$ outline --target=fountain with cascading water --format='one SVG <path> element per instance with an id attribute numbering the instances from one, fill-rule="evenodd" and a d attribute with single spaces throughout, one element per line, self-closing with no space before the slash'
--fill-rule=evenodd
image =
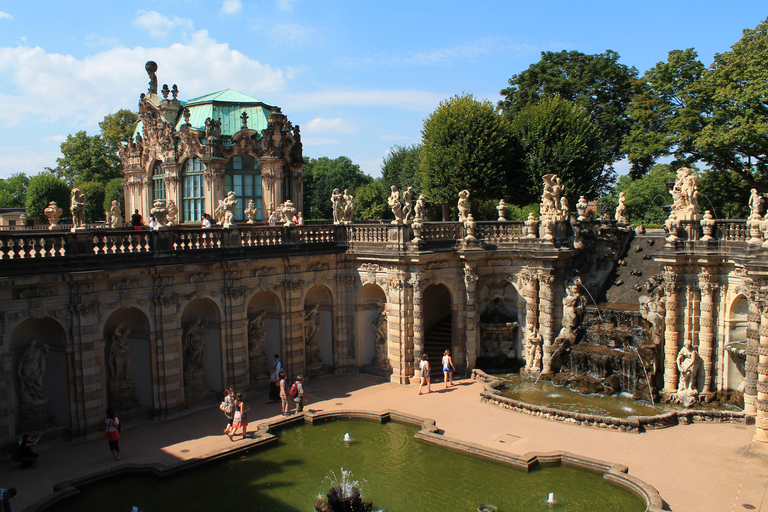
<path id="1" fill-rule="evenodd" d="M 372 509 L 372 502 L 362 502 L 361 493 L 358 480 L 353 480 L 351 471 L 344 470 L 342 466 L 341 473 L 341 479 L 338 478 L 334 471 L 330 471 L 330 475 L 326 478 L 331 481 L 331 488 L 327 494 L 327 502 L 320 499 L 316 502 L 315 507 L 316 511 L 321 512 L 370 512 Z"/>

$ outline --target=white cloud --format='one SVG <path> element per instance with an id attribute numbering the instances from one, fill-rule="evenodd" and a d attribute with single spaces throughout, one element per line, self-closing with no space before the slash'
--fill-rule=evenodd
<path id="1" fill-rule="evenodd" d="M 308 146 L 331 145 L 336 144 L 340 144 L 340 141 L 336 139 L 321 138 L 311 137 L 302 137 L 302 141 L 303 145 Z"/>
<path id="2" fill-rule="evenodd" d="M 277 0 L 277 6 L 279 10 L 288 11 L 293 11 L 295 0 Z"/>
<path id="3" fill-rule="evenodd" d="M 331 132 L 344 133 L 348 134 L 358 132 L 357 128 L 349 123 L 342 120 L 342 118 L 322 118 L 318 117 L 311 120 L 303 125 L 303 130 L 306 132 Z"/>
<path id="4" fill-rule="evenodd" d="M 159 38 L 163 38 L 167 36 L 170 31 L 177 27 L 183 28 L 189 31 L 193 30 L 193 24 L 191 20 L 184 18 L 177 17 L 169 18 L 155 11 L 149 11 L 139 10 L 133 23 L 137 26 L 146 30 L 152 37 Z"/>
<path id="5" fill-rule="evenodd" d="M 0 97 L 0 124 L 11 126 L 30 119 L 43 123 L 66 119 L 73 128 L 93 127 L 107 114 L 122 108 L 136 109 L 139 94 L 145 92 L 148 79 L 144 67 L 146 61 L 153 60 L 158 63 L 158 83 L 178 84 L 182 98 L 190 98 L 229 87 L 269 101 L 264 93 L 275 93 L 285 86 L 284 71 L 251 59 L 242 53 L 212 39 L 205 30 L 193 34 L 188 44 L 177 43 L 168 47 L 136 48 L 117 47 L 79 59 L 69 55 L 50 53 L 39 47 L 0 47 L 0 75 L 4 83 Z"/>
<path id="6" fill-rule="evenodd" d="M 43 171 L 45 167 L 55 167 L 57 164 L 56 159 L 62 156 L 59 151 L 46 151 L 39 148 L 20 148 L 16 151 L 3 152 L 0 161 L 0 178 L 7 178 L 16 173 L 20 172 L 24 172 L 29 176 L 35 175 Z"/>
<path id="7" fill-rule="evenodd" d="M 323 91 L 286 95 L 289 100 L 282 103 L 286 105 L 290 104 L 292 110 L 307 110 L 315 108 L 319 105 L 330 106 L 370 106 L 394 108 L 401 110 L 420 112 L 431 112 L 439 105 L 440 101 L 451 95 L 426 91 L 407 89 L 398 89 L 386 90 L 380 89 L 358 90 L 335 89 Z"/>
<path id="8" fill-rule="evenodd" d="M 221 11 L 222 13 L 231 15 L 232 14 L 236 14 L 240 12 L 242 8 L 242 2 L 239 0 L 224 0 L 222 4 Z"/>
<path id="9" fill-rule="evenodd" d="M 0 20 L 5 19 L 13 19 L 13 16 L 5 12 L 1 11 L 0 12 Z"/>

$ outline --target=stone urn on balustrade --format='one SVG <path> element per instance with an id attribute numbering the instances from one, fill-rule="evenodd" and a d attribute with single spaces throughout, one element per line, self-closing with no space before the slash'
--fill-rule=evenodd
<path id="1" fill-rule="evenodd" d="M 58 224 L 63 213 L 62 208 L 58 207 L 57 202 L 51 201 L 48 206 L 44 211 L 44 213 L 48 220 L 49 224 L 49 230 L 59 229 L 60 227 Z"/>

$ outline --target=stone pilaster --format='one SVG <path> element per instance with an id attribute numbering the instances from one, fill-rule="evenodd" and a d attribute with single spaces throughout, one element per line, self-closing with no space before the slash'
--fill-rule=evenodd
<path id="1" fill-rule="evenodd" d="M 754 437 L 754 441 L 764 442 L 768 442 L 768 301 L 763 300 L 760 305 L 761 321 L 759 331 L 759 345 L 757 348 L 757 370 L 756 393 L 756 429 Z"/>
<path id="2" fill-rule="evenodd" d="M 219 200 L 224 199 L 226 192 L 224 189 L 224 180 L 226 159 L 209 157 L 201 159 L 205 167 L 204 174 L 206 186 L 206 190 L 203 210 L 211 213 L 215 211 Z"/>
<path id="3" fill-rule="evenodd" d="M 181 317 L 179 307 L 182 299 L 174 290 L 174 276 L 154 274 L 154 280 L 153 313 L 154 317 L 150 324 L 150 343 L 154 350 L 152 357 L 158 372 L 163 378 L 159 380 L 153 380 L 153 393 L 158 399 L 154 401 L 154 417 L 159 420 L 166 419 L 171 413 L 182 408 L 184 401 Z"/>
<path id="4" fill-rule="evenodd" d="M 412 296 L 413 306 L 412 310 L 413 346 L 413 354 L 412 363 L 415 372 L 424 350 L 424 333 L 423 316 L 424 312 L 423 305 L 423 289 L 425 284 L 425 280 L 421 279 L 422 273 L 412 273 L 409 282 L 412 286 Z"/>
<path id="5" fill-rule="evenodd" d="M 464 277 L 466 300 L 465 316 L 466 326 L 466 346 L 465 350 L 466 366 L 467 370 L 474 368 L 479 349 L 478 345 L 479 341 L 477 322 L 476 285 L 478 278 L 477 272 L 470 262 L 464 262 Z"/>
<path id="6" fill-rule="evenodd" d="M 406 301 L 406 294 L 404 273 L 399 270 L 393 270 L 388 273 L 386 282 L 387 288 L 387 311 L 389 338 L 389 354 L 390 364 L 392 368 L 391 381 L 396 383 L 407 384 L 413 372 L 411 361 L 407 359 L 407 323 L 403 313 L 404 305 Z"/>
<path id="7" fill-rule="evenodd" d="M 306 375 L 305 354 L 304 323 L 305 313 L 304 309 L 303 296 L 304 281 L 295 277 L 294 275 L 286 274 L 283 284 L 284 295 L 284 302 L 286 310 L 283 316 L 284 322 L 283 328 L 284 340 L 281 350 L 283 354 L 282 360 L 288 373 L 292 377 L 302 374 Z"/>
<path id="8" fill-rule="evenodd" d="M 698 277 L 700 294 L 699 345 L 698 352 L 702 359 L 704 375 L 704 385 L 702 393 L 706 394 L 712 392 L 712 371 L 713 365 L 712 352 L 714 327 L 713 310 L 713 296 L 714 286 L 711 281 L 711 275 L 709 271 L 706 267 L 702 267 L 701 272 Z"/>
<path id="9" fill-rule="evenodd" d="M 259 160 L 262 166 L 262 194 L 265 211 L 265 218 L 269 215 L 268 208 L 276 209 L 283 201 L 283 167 L 284 163 L 282 159 L 264 158 Z"/>
<path id="10" fill-rule="evenodd" d="M 71 435 L 73 439 L 86 439 L 89 429 L 103 421 L 104 397 L 103 379 L 106 375 L 105 342 L 101 333 L 101 326 L 98 316 L 98 300 L 91 282 L 85 283 L 72 283 L 71 288 L 70 306 L 72 335 L 71 350 L 72 375 L 69 381 L 70 392 L 73 402 L 70 407 L 79 420 L 72 426 Z M 22 431 L 41 430 L 48 425 L 25 425 L 26 419 L 22 410 Z"/>
<path id="11" fill-rule="evenodd" d="M 539 269 L 538 277 L 539 281 L 539 327 L 543 345 L 542 350 L 542 367 L 546 369 L 553 352 L 552 346 L 555 334 L 554 329 L 554 297 L 552 287 L 553 280 L 552 269 L 546 268 Z"/>
<path id="12" fill-rule="evenodd" d="M 748 316 L 747 341 L 745 371 L 744 410 L 747 415 L 754 416 L 757 414 L 757 373 L 758 369 L 759 337 L 761 317 L 760 310 L 760 297 L 759 284 L 750 278 L 747 283 L 749 306 Z"/>
<path id="13" fill-rule="evenodd" d="M 538 284 L 539 284 L 535 270 L 529 267 L 524 267 L 518 275 L 518 283 L 517 287 L 520 291 L 520 294 L 525 301 L 526 306 L 525 329 L 528 329 L 533 326 L 538 327 L 538 302 L 539 304 Z M 527 345 L 524 338 L 524 345 L 522 353 L 528 355 Z"/>
<path id="14" fill-rule="evenodd" d="M 680 346 L 678 337 L 679 337 L 677 326 L 678 318 L 678 293 L 679 287 L 674 267 L 666 266 L 664 276 L 665 306 L 666 310 L 664 341 L 664 387 L 663 391 L 666 393 L 673 393 L 677 391 L 678 387 L 678 372 L 676 360 L 678 352 Z"/>
<path id="15" fill-rule="evenodd" d="M 222 342 L 224 367 L 224 381 L 225 387 L 231 386 L 235 389 L 246 389 L 259 377 L 256 375 L 249 375 L 248 332 L 248 324 L 247 309 L 243 299 L 248 292 L 246 287 L 241 285 L 242 271 L 233 269 L 224 271 L 223 293 L 222 332 L 223 338 Z"/>

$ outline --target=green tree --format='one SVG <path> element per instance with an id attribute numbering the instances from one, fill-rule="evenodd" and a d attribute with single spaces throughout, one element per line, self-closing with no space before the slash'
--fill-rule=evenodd
<path id="1" fill-rule="evenodd" d="M 385 157 L 381 168 L 383 181 L 387 188 L 394 184 L 400 190 L 404 190 L 409 186 L 413 186 L 415 191 L 421 191 L 419 169 L 421 161 L 421 144 L 414 144 L 409 146 L 401 146 L 397 145 L 393 146 Z"/>
<path id="2" fill-rule="evenodd" d="M 520 110 L 511 122 L 511 131 L 520 147 L 525 174 L 524 182 L 519 181 L 509 187 L 514 203 L 525 204 L 535 201 L 542 188 L 542 176 L 553 172 L 561 178 L 566 196 L 576 199 L 582 194 L 591 199 L 611 183 L 613 172 L 604 168 L 599 128 L 586 110 L 558 96 L 543 97 L 538 104 L 529 105 Z"/>
<path id="3" fill-rule="evenodd" d="M 65 181 L 49 173 L 42 173 L 29 179 L 26 197 L 26 210 L 28 216 L 43 221 L 45 220 L 44 210 L 51 201 L 55 201 L 63 211 L 63 218 L 71 218 L 71 213 L 69 209 L 70 201 L 70 187 Z"/>
<path id="4" fill-rule="evenodd" d="M 675 179 L 675 172 L 669 164 L 657 164 L 645 175 L 635 179 L 628 175 L 621 176 L 611 194 L 603 197 L 598 202 L 599 207 L 605 205 L 612 216 L 618 203 L 618 196 L 620 192 L 625 192 L 626 215 L 630 223 L 637 225 L 641 224 L 647 227 L 661 228 L 670 213 L 664 207 L 672 204 L 672 198 L 667 183 L 673 183 Z"/>
<path id="5" fill-rule="evenodd" d="M 23 173 L 16 173 L 5 179 L 0 179 L 0 207 L 7 208 L 24 208 L 26 203 L 26 193 L 29 183 L 29 177 Z"/>
<path id="6" fill-rule="evenodd" d="M 104 209 L 105 187 L 103 183 L 94 181 L 77 183 L 76 185 L 86 197 L 85 212 L 85 220 L 90 223 L 98 221 L 103 221 L 105 218 Z"/>
<path id="7" fill-rule="evenodd" d="M 472 199 L 477 200 L 498 198 L 505 186 L 505 173 L 508 169 L 511 141 L 510 141 L 508 124 L 488 100 L 478 101 L 470 94 L 463 94 L 441 102 L 437 109 L 424 121 L 420 168 L 422 192 L 431 202 L 444 205 L 444 219 L 446 206 L 454 204 L 461 190 L 468 189 L 472 194 Z"/>
<path id="8" fill-rule="evenodd" d="M 358 164 L 354 164 L 348 157 L 341 156 L 333 160 L 327 157 L 312 159 L 305 158 L 307 165 L 304 170 L 304 217 L 309 220 L 327 220 L 332 219 L 332 209 L 330 198 L 334 188 L 339 188 L 342 193 L 345 188 L 353 191 L 362 185 L 372 182 L 373 178 L 363 173 Z"/>
<path id="9" fill-rule="evenodd" d="M 696 149 L 695 140 L 705 121 L 703 114 L 704 104 L 700 81 L 705 71 L 704 65 L 698 60 L 696 52 L 691 48 L 684 51 L 677 50 L 669 52 L 667 62 L 660 62 L 645 73 L 639 87 L 640 91 L 633 100 L 628 110 L 633 125 L 625 140 L 624 148 L 632 166 L 631 175 L 636 178 L 646 173 L 656 162 L 659 157 L 674 155 L 673 168 L 690 165 L 701 156 Z"/>
<path id="10" fill-rule="evenodd" d="M 508 117 L 513 118 L 526 107 L 537 104 L 544 98 L 555 95 L 574 103 L 590 113 L 597 125 L 600 135 L 603 166 L 609 167 L 624 156 L 621 142 L 631 127 L 626 109 L 634 96 L 634 82 L 637 77 L 637 69 L 619 63 L 619 54 L 607 49 L 604 53 L 589 55 L 576 51 L 542 52 L 540 60 L 521 73 L 509 79 L 509 87 L 500 91 L 504 98 L 499 105 Z"/>
<path id="11" fill-rule="evenodd" d="M 734 172 L 720 172 L 706 169 L 699 173 L 698 187 L 699 191 L 698 203 L 700 211 L 711 210 L 712 215 L 720 219 L 746 219 L 750 214 L 748 203 L 752 187 L 738 174 Z"/>
<path id="12" fill-rule="evenodd" d="M 355 199 L 355 219 L 365 220 L 390 219 L 394 216 L 388 206 L 387 200 L 389 192 L 389 188 L 385 183 L 383 178 L 376 178 L 371 182 L 360 186 L 354 191 Z"/>
<path id="13" fill-rule="evenodd" d="M 104 190 L 103 210 L 106 212 L 111 208 L 111 203 L 113 200 L 117 200 L 123 210 L 124 217 L 127 213 L 124 211 L 125 205 L 124 197 L 123 178 L 115 178 L 106 183 Z"/>
<path id="14" fill-rule="evenodd" d="M 118 150 L 118 143 L 124 141 L 133 134 L 139 119 L 138 114 L 126 109 L 121 109 L 114 113 L 106 116 L 99 124 L 101 131 L 101 135 L 111 151 L 116 154 Z"/>
<path id="15" fill-rule="evenodd" d="M 68 135 L 66 139 L 61 145 L 62 158 L 57 159 L 58 166 L 52 170 L 57 176 L 65 180 L 70 184 L 77 182 L 96 181 L 105 182 L 120 176 L 121 167 L 118 155 L 111 151 L 109 146 L 101 136 L 89 136 L 84 130 L 72 135 Z"/>

